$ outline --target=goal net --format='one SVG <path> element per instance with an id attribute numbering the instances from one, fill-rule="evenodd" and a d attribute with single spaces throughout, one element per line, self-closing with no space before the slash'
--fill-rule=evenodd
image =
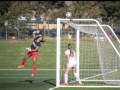
<path id="1" fill-rule="evenodd" d="M 69 72 L 68 77 L 69 82 L 69 86 L 74 86 L 72 87 L 79 86 L 77 87 L 86 86 L 109 86 L 107 87 L 113 86 L 117 87 L 120 86 L 120 43 L 119 39 L 116 35 L 112 29 L 109 25 L 104 25 L 100 24 L 97 20 L 93 19 L 74 19 L 70 20 L 68 19 L 64 19 L 58 18 L 57 21 L 57 36 L 56 41 L 57 39 L 56 48 L 56 86 L 58 87 L 62 87 L 61 83 L 64 82 L 64 76 L 66 65 L 67 59 L 66 61 L 65 50 L 67 49 L 67 45 L 70 43 L 71 43 L 73 48 L 76 53 L 77 57 L 77 65 L 76 70 L 77 74 L 80 78 L 82 82 L 82 85 L 76 85 L 76 82 L 74 76 L 71 71 Z"/>

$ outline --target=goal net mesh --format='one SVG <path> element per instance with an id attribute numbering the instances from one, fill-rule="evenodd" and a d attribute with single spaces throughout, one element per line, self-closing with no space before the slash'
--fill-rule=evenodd
<path id="1" fill-rule="evenodd" d="M 60 40 L 60 63 L 60 68 L 56 70 L 60 73 L 58 80 L 57 78 L 58 82 L 60 86 L 63 81 L 64 83 L 64 74 L 66 66 L 67 60 L 66 61 L 65 50 L 67 49 L 67 45 L 71 42 L 72 46 L 76 53 L 78 53 L 77 46 L 76 44 L 78 43 L 77 40 L 77 30 L 79 30 L 79 58 L 77 58 L 77 60 L 79 59 L 79 68 L 78 73 L 79 71 L 79 76 L 83 84 L 83 86 L 85 85 L 92 86 L 90 85 L 99 86 L 119 86 L 120 84 L 120 53 L 119 55 L 120 47 L 119 43 L 120 44 L 119 40 L 114 32 L 110 26 L 106 25 L 100 25 L 96 20 L 80 19 L 74 19 L 70 21 L 70 20 L 65 19 L 61 19 L 60 22 L 61 23 L 57 23 L 60 28 L 60 39 L 58 38 L 56 38 Z M 68 75 L 69 77 L 69 84 L 72 85 L 76 85 L 75 79 L 74 76 L 71 71 L 70 71 Z M 56 55 L 58 52 L 57 50 L 57 52 Z"/>

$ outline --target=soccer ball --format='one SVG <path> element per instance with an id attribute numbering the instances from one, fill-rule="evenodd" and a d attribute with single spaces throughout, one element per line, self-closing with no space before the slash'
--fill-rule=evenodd
<path id="1" fill-rule="evenodd" d="M 71 18 L 72 14 L 71 12 L 67 12 L 66 15 L 67 18 Z"/>

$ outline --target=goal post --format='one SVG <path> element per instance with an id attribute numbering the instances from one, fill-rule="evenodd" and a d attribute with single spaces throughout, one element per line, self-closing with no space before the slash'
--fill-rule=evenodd
<path id="1" fill-rule="evenodd" d="M 109 25 L 101 25 L 97 20 L 93 19 L 71 19 L 73 20 L 67 19 L 57 18 L 57 24 L 56 51 L 56 87 L 62 87 L 61 82 L 63 82 L 64 77 L 63 77 L 66 65 L 66 59 L 64 53 L 65 50 L 68 43 L 72 43 L 74 49 L 76 53 L 77 59 L 77 66 L 76 70 L 77 74 L 80 78 L 83 83 L 82 87 L 83 85 L 84 87 L 89 86 L 112 86 L 119 87 L 120 83 L 120 45 L 119 47 L 120 42 L 119 38 L 116 35 L 112 29 Z M 69 81 L 70 85 L 67 87 L 71 86 L 76 87 L 76 84 L 74 83 L 75 81 L 71 72 L 69 75 Z M 67 38 L 67 35 L 64 35 L 64 31 L 72 35 L 72 39 Z M 67 28 L 62 29 L 64 23 L 67 27 Z M 82 86 L 77 86 L 77 87 L 81 87 Z"/>

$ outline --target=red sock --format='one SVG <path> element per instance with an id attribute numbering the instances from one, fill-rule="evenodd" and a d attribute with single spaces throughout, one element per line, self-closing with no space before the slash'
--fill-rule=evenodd
<path id="1" fill-rule="evenodd" d="M 33 66 L 32 71 L 32 73 L 35 73 L 36 71 L 36 66 Z"/>
<path id="2" fill-rule="evenodd" d="M 24 57 L 21 64 L 22 65 L 24 65 L 26 63 L 26 59 Z"/>

